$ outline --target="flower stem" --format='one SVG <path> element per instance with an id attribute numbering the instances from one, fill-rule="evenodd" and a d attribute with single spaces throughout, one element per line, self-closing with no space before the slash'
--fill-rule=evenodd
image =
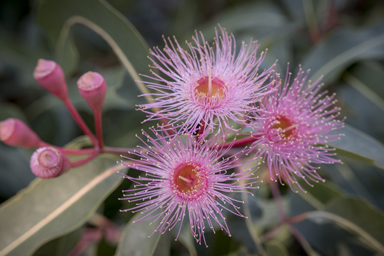
<path id="1" fill-rule="evenodd" d="M 253 240 L 257 249 L 260 254 L 260 255 L 265 256 L 267 255 L 262 245 L 262 243 L 256 231 L 253 226 L 251 218 L 251 215 L 249 207 L 248 196 L 246 193 L 242 193 L 242 198 L 244 202 L 244 212 L 247 217 L 246 216 L 245 222 L 246 220 L 246 225 Z M 243 171 L 241 166 L 239 166 L 235 168 L 236 172 L 240 173 Z M 244 179 L 240 179 L 240 185 L 244 185 L 245 182 Z"/>
<path id="2" fill-rule="evenodd" d="M 284 208 L 281 200 L 281 196 L 277 184 L 278 183 L 271 180 L 270 182 L 269 182 L 272 194 L 276 203 L 279 216 L 280 219 L 282 223 L 287 223 L 288 227 L 292 234 L 301 245 L 308 255 L 318 255 L 311 247 L 309 243 L 305 238 L 296 228 L 292 223 L 292 220 L 288 219 L 284 211 Z"/>
<path id="3" fill-rule="evenodd" d="M 53 147 L 61 151 L 62 153 L 70 155 L 79 155 L 90 154 L 94 152 L 95 150 L 94 148 L 84 149 L 68 149 L 60 147 L 41 141 L 39 145 L 39 147 Z"/>
<path id="4" fill-rule="evenodd" d="M 278 223 L 277 225 L 266 233 L 260 238 L 261 242 L 265 242 L 266 241 L 272 237 L 276 235 L 283 225 L 283 223 Z"/>
<path id="5" fill-rule="evenodd" d="M 71 114 L 74 119 L 85 134 L 89 136 L 92 142 L 95 146 L 98 146 L 98 142 L 94 135 L 92 133 L 84 122 L 83 120 L 73 105 L 69 98 L 63 101 L 63 102 Z"/>
<path id="6" fill-rule="evenodd" d="M 133 151 L 137 148 L 120 148 L 110 147 L 104 146 L 102 150 L 103 153 L 109 153 L 122 154 L 126 154 L 130 151 Z"/>
<path id="7" fill-rule="evenodd" d="M 239 147 L 244 146 L 253 142 L 257 140 L 257 137 L 253 136 L 249 136 L 249 137 L 244 138 L 234 141 L 236 142 L 232 142 L 224 143 L 222 147 L 222 148 L 235 147 Z"/>
<path id="8" fill-rule="evenodd" d="M 102 114 L 100 109 L 98 110 L 94 110 L 95 127 L 97 139 L 98 141 L 98 146 L 101 150 L 102 149 L 104 145 L 103 144 L 102 126 Z"/>
<path id="9" fill-rule="evenodd" d="M 71 166 L 72 168 L 77 167 L 83 165 L 87 163 L 100 154 L 100 150 L 95 150 L 92 154 L 85 158 L 81 160 L 74 162 L 71 163 Z"/>
<path id="10" fill-rule="evenodd" d="M 279 217 L 281 222 L 286 222 L 286 218 L 287 219 L 285 214 L 283 205 L 282 204 L 281 197 L 277 183 L 271 180 L 269 181 L 271 191 L 276 204 Z"/>

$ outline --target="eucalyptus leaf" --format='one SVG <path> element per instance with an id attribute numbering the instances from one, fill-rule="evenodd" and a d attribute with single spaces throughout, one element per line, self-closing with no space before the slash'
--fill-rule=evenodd
<path id="1" fill-rule="evenodd" d="M 381 23 L 368 28 L 359 30 L 349 29 L 341 29 L 335 32 L 317 46 L 303 61 L 303 70 L 311 69 L 311 80 L 313 81 L 323 75 L 324 75 L 323 82 L 328 83 L 333 81 L 351 64 L 359 60 L 373 58 L 384 58 L 384 27 Z"/>
<path id="2" fill-rule="evenodd" d="M 363 81 L 366 86 L 371 90 L 379 97 L 383 100 L 384 100 L 384 86 L 382 86 L 382 82 L 384 79 L 384 66 L 381 64 L 377 62 L 370 60 L 368 61 L 364 61 L 358 64 L 351 72 L 358 80 Z"/>
<path id="3" fill-rule="evenodd" d="M 29 164 L 29 160 L 24 154 L 30 154 L 33 152 L 29 149 L 16 148 L 5 145 L 0 145 L 0 161 L 1 165 L 0 172 L 0 196 L 6 198 L 13 196 L 20 190 L 28 186 L 28 185 L 35 177 L 30 170 Z"/>
<path id="4" fill-rule="evenodd" d="M 369 89 L 368 84 L 371 79 L 367 77 L 365 80 L 361 80 L 348 72 L 343 76 L 344 80 L 336 90 L 341 107 L 341 115 L 347 117 L 345 122 L 357 129 L 383 142 L 384 140 L 384 131 L 382 128 L 384 125 L 384 101 L 374 92 Z"/>
<path id="5" fill-rule="evenodd" d="M 172 233 L 170 232 L 166 232 L 162 235 L 161 235 L 160 239 L 156 248 L 153 254 L 155 256 L 169 256 L 171 251 L 171 239 Z"/>
<path id="6" fill-rule="evenodd" d="M 268 256 L 288 256 L 289 254 L 285 246 L 280 242 L 275 240 L 271 240 L 266 243 L 266 252 Z"/>
<path id="7" fill-rule="evenodd" d="M 299 181 L 300 185 L 304 189 L 306 190 L 306 194 L 301 192 L 297 194 L 300 196 L 310 204 L 317 209 L 321 209 L 324 208 L 325 204 L 333 200 L 338 199 L 343 197 L 343 192 L 335 185 L 331 182 L 327 181 L 324 183 L 321 182 L 313 184 L 313 187 L 311 187 L 304 181 Z"/>
<path id="8" fill-rule="evenodd" d="M 154 255 L 155 250 L 160 240 L 161 236 L 161 232 L 154 232 L 155 228 L 160 224 L 160 220 L 150 225 L 150 222 L 154 220 L 139 222 L 134 222 L 141 217 L 142 217 L 141 213 L 137 213 L 130 221 L 130 223 L 126 225 L 121 238 L 116 252 L 116 256 L 150 256 Z"/>
<path id="9" fill-rule="evenodd" d="M 325 211 L 332 213 L 349 221 L 360 228 L 366 232 L 375 239 L 381 244 L 381 253 L 384 253 L 384 215 L 382 211 L 380 211 L 365 201 L 358 198 L 347 197 L 349 198 L 344 198 L 331 202 L 325 209 Z M 362 234 L 362 232 L 359 233 Z"/>
<path id="10" fill-rule="evenodd" d="M 51 41 L 56 47 L 57 62 L 62 65 L 64 72 L 69 73 L 74 70 L 77 61 L 73 40 L 71 40 L 70 28 L 75 24 L 81 24 L 91 29 L 101 36 L 110 46 L 136 83 L 143 94 L 148 92 L 146 88 L 140 81 L 139 73 L 147 73 L 149 61 L 147 58 L 149 48 L 142 37 L 129 21 L 106 1 L 102 0 L 85 0 L 81 1 L 75 0 L 69 0 L 65 1 L 57 0 L 52 0 L 48 1 L 40 1 L 38 6 L 37 17 L 39 23 Z"/>
<path id="11" fill-rule="evenodd" d="M 41 247 L 35 252 L 34 251 L 33 256 L 66 256 L 76 245 L 80 239 L 82 235 L 83 228 L 79 228 L 65 235 L 55 239 L 45 244 Z"/>
<path id="12" fill-rule="evenodd" d="M 206 23 L 202 27 L 198 28 L 203 32 L 205 38 L 209 39 L 215 36 L 214 32 L 213 27 L 217 26 L 218 23 L 230 33 L 233 32 L 250 29 L 255 29 L 256 26 L 265 30 L 265 31 L 269 31 L 286 25 L 287 19 L 281 11 L 277 6 L 271 3 L 267 3 L 251 2 L 253 3 L 244 4 L 230 10 L 222 13 L 218 15 L 212 20 Z M 253 38 L 257 40 L 259 38 Z"/>
<path id="13" fill-rule="evenodd" d="M 318 217 L 330 219 L 345 228 L 352 231 L 359 236 L 368 244 L 380 253 L 384 253 L 384 214 L 363 200 L 356 198 L 343 198 L 332 202 L 325 208 L 325 212 L 311 212 L 307 213 L 309 218 L 318 218 Z"/>
<path id="14" fill-rule="evenodd" d="M 177 242 L 178 241 L 187 248 L 188 252 L 189 252 L 190 256 L 196 256 L 198 255 L 195 247 L 195 241 L 192 236 L 190 228 L 187 222 L 183 222 L 182 225 L 182 227 L 179 234 L 178 235 L 179 229 L 174 228 L 171 231 L 176 238 L 177 234 L 178 236 Z"/>
<path id="15" fill-rule="evenodd" d="M 116 172 L 125 168 L 123 165 L 115 165 L 115 161 L 104 159 L 100 157 L 81 167 L 72 169 L 67 173 L 57 178 L 46 180 L 37 179 L 32 182 L 29 187 L 23 190 L 17 195 L 1 205 L 0 212 L 0 255 L 28 255 L 44 243 L 52 239 L 70 232 L 79 227 L 89 219 L 101 203 L 118 185 L 122 181 L 122 177 Z"/>
<path id="16" fill-rule="evenodd" d="M 311 217 L 310 219 L 305 219 L 295 224 L 295 226 L 299 232 L 303 235 L 313 248 L 322 255 L 339 255 L 340 245 L 344 245 L 350 249 L 353 248 L 355 253 L 352 255 L 355 256 L 366 255 L 367 251 L 370 252 L 363 246 L 362 246 L 357 237 L 353 234 L 340 227 L 339 225 L 328 218 L 316 215 Z M 296 216 L 300 214 L 307 214 L 310 212 L 320 212 L 316 209 L 323 209 L 327 206 L 322 204 L 318 206 L 312 203 L 313 200 L 305 198 L 297 193 L 290 193 L 290 216 Z M 337 201 L 337 199 L 329 201 L 331 202 Z M 300 190 L 299 193 L 303 193 Z"/>
<path id="17" fill-rule="evenodd" d="M 373 138 L 366 134 L 346 124 L 345 127 L 341 129 L 335 131 L 335 133 L 344 134 L 339 140 L 327 143 L 330 146 L 336 148 L 336 152 L 345 155 L 353 157 L 374 165 L 380 168 L 384 169 L 384 146 L 379 142 Z"/>

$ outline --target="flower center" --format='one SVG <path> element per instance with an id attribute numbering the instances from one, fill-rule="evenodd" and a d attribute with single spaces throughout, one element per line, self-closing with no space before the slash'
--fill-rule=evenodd
<path id="1" fill-rule="evenodd" d="M 279 134 L 283 136 L 283 140 L 284 138 L 288 139 L 295 135 L 297 132 L 297 127 L 292 120 L 288 118 L 285 116 L 278 116 L 275 121 L 280 122 L 272 126 L 272 129 L 276 129 L 280 130 Z"/>
<path id="2" fill-rule="evenodd" d="M 184 163 L 175 168 L 172 174 L 172 179 L 171 183 L 172 183 L 173 190 L 177 195 L 183 199 L 197 199 L 200 195 L 204 194 L 207 188 L 208 181 L 208 177 L 206 171 L 202 168 L 198 166 L 191 163 Z"/>
<path id="3" fill-rule="evenodd" d="M 201 79 L 197 81 L 197 85 L 195 88 L 195 95 L 200 103 L 208 102 L 212 102 L 221 103 L 224 98 L 225 98 L 226 94 L 226 88 L 224 83 L 220 80 L 216 78 L 211 78 L 213 77 L 209 76 Z"/>

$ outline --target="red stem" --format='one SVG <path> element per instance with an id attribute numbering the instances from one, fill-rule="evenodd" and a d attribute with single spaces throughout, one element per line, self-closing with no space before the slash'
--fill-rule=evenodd
<path id="1" fill-rule="evenodd" d="M 98 110 L 94 110 L 95 127 L 97 139 L 98 139 L 98 145 L 100 149 L 102 149 L 104 145 L 103 144 L 102 125 L 102 114 L 100 109 Z"/>
<path id="2" fill-rule="evenodd" d="M 278 188 L 277 183 L 271 180 L 270 182 L 269 182 L 272 194 L 277 206 L 278 213 L 281 221 L 282 222 L 287 224 L 289 229 L 292 234 L 297 240 L 308 254 L 309 256 L 308 252 L 312 252 L 313 250 L 310 245 L 306 239 L 296 228 L 292 223 L 292 219 L 288 219 L 285 214 L 283 206 L 281 199 L 280 192 Z M 301 218 L 300 214 L 299 216 L 295 216 L 295 219 L 299 219 Z"/>
<path id="3" fill-rule="evenodd" d="M 270 180 L 269 185 L 270 183 L 270 187 L 273 197 L 274 198 L 276 203 L 277 209 L 281 222 L 285 222 L 287 218 L 286 217 L 282 203 L 280 194 L 279 189 L 276 182 L 272 180 Z"/>
<path id="4" fill-rule="evenodd" d="M 39 147 L 53 147 L 61 151 L 62 153 L 70 155 L 77 155 L 90 154 L 94 152 L 95 150 L 94 148 L 84 149 L 68 149 L 60 147 L 41 141 L 39 145 Z"/>
<path id="5" fill-rule="evenodd" d="M 74 162 L 71 163 L 71 166 L 72 168 L 80 166 L 85 164 L 90 161 L 98 155 L 100 154 L 100 150 L 97 150 L 95 151 L 89 156 L 81 160 Z"/>
<path id="6" fill-rule="evenodd" d="M 127 154 L 128 152 L 129 151 L 133 151 L 137 148 L 119 148 L 109 147 L 105 146 L 102 150 L 103 153 L 110 153 Z"/>
<path id="7" fill-rule="evenodd" d="M 69 98 L 63 101 L 63 102 L 71 114 L 74 119 L 85 134 L 89 136 L 93 144 L 93 145 L 98 146 L 98 142 L 94 135 L 92 133 L 84 122 L 83 120 L 73 105 Z"/>
<path id="8" fill-rule="evenodd" d="M 250 136 L 250 137 L 243 138 L 235 141 L 236 142 L 228 142 L 223 144 L 222 148 L 235 147 L 239 147 L 244 146 L 253 142 L 257 140 L 257 137 L 253 136 L 254 137 Z"/>

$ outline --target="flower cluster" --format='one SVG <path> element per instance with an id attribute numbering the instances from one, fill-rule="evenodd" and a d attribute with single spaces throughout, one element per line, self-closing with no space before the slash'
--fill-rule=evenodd
<path id="1" fill-rule="evenodd" d="M 222 209 L 244 218 L 238 205 L 243 202 L 233 198 L 234 192 L 251 193 L 247 190 L 258 188 L 255 184 L 260 182 L 254 174 L 260 164 L 266 162 L 271 181 L 289 185 L 296 192 L 293 183 L 303 190 L 296 178 L 303 179 L 309 184 L 323 180 L 317 172 L 318 168 L 315 164 L 341 162 L 333 158 L 335 151 L 326 144 L 342 135 L 331 132 L 343 126 L 343 122 L 335 119 L 339 114 L 339 108 L 335 107 L 335 95 L 328 96 L 326 91 L 321 91 L 321 78 L 312 83 L 307 80 L 308 74 L 300 69 L 292 84 L 289 71 L 283 82 L 274 65 L 264 70 L 259 70 L 267 52 L 257 55 L 258 43 L 251 40 L 248 45 L 243 42 L 237 52 L 235 37 L 220 27 L 211 46 L 197 31 L 192 44 L 187 42 L 188 50 L 183 49 L 177 40 L 164 39 L 165 49 L 154 48 L 151 52 L 152 66 L 157 72 L 151 70 L 152 76 L 144 76 L 151 81 L 143 81 L 152 92 L 145 95 L 154 98 L 153 102 L 141 105 L 139 109 L 148 114 L 146 121 L 161 120 L 163 124 L 150 128 L 154 135 L 150 136 L 144 131 L 143 145 L 136 149 L 123 149 L 107 147 L 103 143 L 101 119 L 101 109 L 104 103 L 107 87 L 102 75 L 94 72 L 85 73 L 78 81 L 79 92 L 94 112 L 96 137 L 91 132 L 69 100 L 64 75 L 59 65 L 52 61 L 40 60 L 33 74 L 38 83 L 62 101 L 85 134 L 89 136 L 93 144 L 92 149 L 69 150 L 45 143 L 22 121 L 10 118 L 0 123 L 0 139 L 9 145 L 38 148 L 31 158 L 31 169 L 36 176 L 46 179 L 57 177 L 69 171 L 71 167 L 83 165 L 102 153 L 128 153 L 123 164 L 146 174 L 136 177 L 123 174 L 126 179 L 132 180 L 133 187 L 124 191 L 124 199 L 135 205 L 123 211 L 141 212 L 143 216 L 136 221 L 150 220 L 158 225 L 153 232 L 165 232 L 179 224 L 179 234 L 185 218 L 189 219 L 192 234 L 197 242 L 206 244 L 204 234 L 206 225 L 215 232 L 214 223 L 230 235 Z M 77 162 L 70 162 L 64 154 L 88 154 L 86 158 Z M 236 139 L 243 127 L 242 138 Z"/>
<path id="2" fill-rule="evenodd" d="M 188 215 L 192 234 L 198 242 L 205 241 L 204 230 L 206 224 L 213 230 L 212 220 L 216 221 L 220 227 L 230 234 L 221 211 L 225 209 L 244 218 L 234 203 L 239 202 L 228 196 L 227 192 L 244 192 L 256 182 L 252 176 L 255 168 L 240 172 L 242 164 L 248 166 L 252 160 L 257 163 L 266 162 L 272 182 L 286 183 L 296 192 L 292 185 L 297 182 L 297 177 L 301 178 L 311 185 L 308 180 L 317 181 L 322 180 L 312 163 L 335 163 L 340 161 L 333 159 L 334 151 L 325 144 L 339 138 L 338 134 L 329 135 L 330 132 L 343 126 L 343 122 L 335 120 L 338 115 L 339 108 L 335 107 L 335 95 L 327 96 L 325 91 L 321 92 L 320 78 L 313 83 L 306 82 L 308 74 L 300 71 L 290 86 L 291 75 L 288 71 L 284 83 L 273 66 L 259 73 L 258 69 L 265 56 L 264 52 L 257 58 L 257 43 L 251 41 L 249 46 L 243 43 L 237 55 L 234 35 L 229 36 L 224 28 L 220 28 L 221 36 L 217 31 L 212 47 L 204 38 L 202 34 L 193 37 L 194 44 L 188 44 L 189 51 L 182 49 L 177 41 L 165 40 L 165 47 L 163 51 L 157 48 L 151 51 L 153 66 L 159 73 L 152 71 L 152 76 L 144 76 L 152 81 L 144 83 L 155 92 L 149 94 L 155 101 L 138 107 L 149 115 L 147 120 L 162 120 L 166 122 L 157 130 L 153 128 L 155 139 L 143 132 L 149 143 L 143 142 L 146 146 L 128 154 L 136 155 L 140 160 L 128 157 L 127 166 L 145 172 L 145 177 L 140 176 L 137 178 L 124 175 L 134 183 L 133 188 L 126 190 L 123 199 L 133 202 L 137 202 L 135 206 L 124 211 L 142 212 L 143 216 L 136 221 L 152 220 L 160 222 L 154 231 L 164 232 L 174 227 Z M 247 133 L 245 138 L 224 143 L 230 132 L 237 134 L 240 127 L 247 127 L 251 132 Z M 157 110 L 153 113 L 149 112 L 150 108 Z M 225 208 L 225 203 L 234 209 Z M 233 128 L 230 123 L 238 124 Z"/>

